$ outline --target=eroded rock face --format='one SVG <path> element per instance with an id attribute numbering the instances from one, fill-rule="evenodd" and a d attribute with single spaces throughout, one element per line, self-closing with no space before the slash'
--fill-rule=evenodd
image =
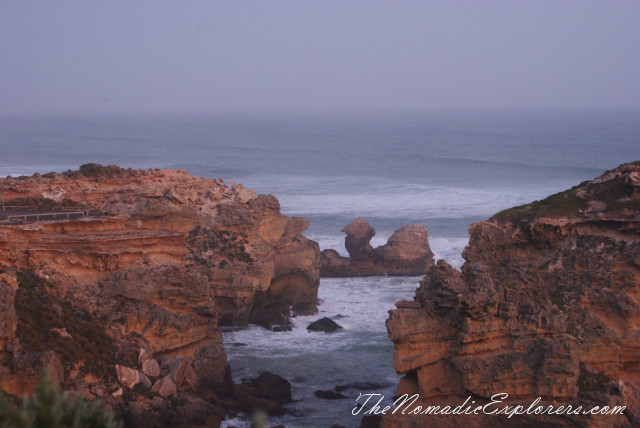
<path id="1" fill-rule="evenodd" d="M 511 209 L 470 227 L 470 242 L 463 255 L 466 261 L 460 272 L 442 261 L 432 267 L 420 284 L 413 302 L 398 302 L 387 322 L 390 339 L 395 343 L 394 364 L 398 372 L 406 375 L 398 387 L 398 393 L 420 393 L 421 404 L 460 405 L 469 395 L 479 403 L 502 391 L 510 394 L 506 404 L 530 403 L 540 396 L 546 403 L 582 405 L 586 409 L 596 406 L 627 406 L 623 416 L 518 416 L 519 426 L 536 426 L 631 427 L 640 424 L 640 278 L 640 190 L 633 178 L 640 172 L 640 165 L 628 164 L 618 168 L 593 181 L 535 203 Z M 410 416 L 397 414 L 383 418 L 383 427 L 417 427 L 433 423 L 443 427 L 513 426 L 515 420 L 497 416 Z"/>
<path id="2" fill-rule="evenodd" d="M 375 234 L 375 229 L 371 227 L 366 219 L 362 218 L 357 218 L 348 225 L 344 227 L 341 231 L 346 233 L 345 242 L 345 247 L 349 254 L 349 257 L 353 260 L 365 261 L 370 259 L 373 252 L 373 248 L 370 244 L 370 241 Z"/>
<path id="3" fill-rule="evenodd" d="M 99 397 L 123 416 L 130 426 L 198 425 L 218 421 L 224 413 L 219 400 L 231 396 L 231 376 L 218 324 L 267 323 L 278 318 L 287 323 L 292 306 L 300 313 L 314 313 L 319 279 L 319 250 L 317 244 L 301 235 L 308 225 L 307 220 L 282 216 L 277 199 L 244 189 L 241 185 L 189 176 L 186 172 L 165 170 L 135 171 L 89 164 L 77 171 L 0 180 L 0 189 L 5 205 L 26 205 L 41 212 L 67 207 L 77 212 L 92 210 L 91 216 L 67 220 L 43 221 L 0 221 L 0 388 L 15 396 L 30 392 L 43 365 L 53 365 L 64 387 L 76 390 L 88 398 Z M 42 325 L 49 334 L 39 334 Z"/>
<path id="4" fill-rule="evenodd" d="M 64 221 L 46 221 L 15 224 L 0 223 L 0 267 L 34 271 L 71 292 L 95 284 L 115 272 L 122 272 L 142 266 L 196 265 L 208 279 L 217 305 L 220 323 L 239 325 L 260 321 L 259 313 L 266 317 L 287 316 L 292 305 L 305 306 L 308 312 L 315 311 L 320 263 L 318 245 L 301 235 L 309 221 L 283 216 L 276 197 L 256 194 L 233 182 L 229 188 L 223 181 L 190 176 L 184 171 L 162 170 L 132 170 L 88 164 L 79 171 L 0 180 L 0 189 L 5 205 L 27 205 L 42 212 L 64 207 L 78 211 L 95 210 L 103 215 Z"/>
<path id="5" fill-rule="evenodd" d="M 15 331 L 17 323 L 17 318 L 14 307 L 15 294 L 18 287 L 15 278 L 3 272 L 0 276 L 0 362 L 10 356 L 9 348 L 11 343 L 15 340 Z"/>
<path id="6" fill-rule="evenodd" d="M 370 244 L 370 240 L 375 234 L 375 229 L 371 227 L 366 219 L 359 217 L 341 230 L 347 234 L 345 238 L 345 247 L 349 254 L 349 258 L 340 256 L 335 250 L 326 250 L 322 251 L 320 275 L 328 277 L 377 276 L 384 275 L 415 276 L 424 274 L 433 261 L 433 254 L 429 247 L 427 230 L 423 225 L 402 226 L 388 239 L 386 244 L 374 249 Z"/>

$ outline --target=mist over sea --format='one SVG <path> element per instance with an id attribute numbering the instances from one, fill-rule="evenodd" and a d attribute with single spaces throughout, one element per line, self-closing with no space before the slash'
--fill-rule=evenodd
<path id="1" fill-rule="evenodd" d="M 428 228 L 433 252 L 458 268 L 462 263 L 460 254 L 467 242 L 468 225 L 509 207 L 540 199 L 597 176 L 623 162 L 640 160 L 640 110 L 497 110 L 318 113 L 237 113 L 201 115 L 0 116 L 0 176 L 60 172 L 90 162 L 136 168 L 185 168 L 190 174 L 238 182 L 261 193 L 273 194 L 279 199 L 283 214 L 304 217 L 312 222 L 305 235 L 319 242 L 321 249 L 332 248 L 346 255 L 341 228 L 357 217 L 366 217 L 377 232 L 372 243 L 379 246 L 402 224 L 421 223 Z M 359 418 L 349 416 L 359 392 L 351 389 L 347 400 L 326 401 L 315 397 L 313 391 L 353 382 L 372 382 L 380 385 L 377 391 L 391 396 L 398 378 L 392 364 L 393 345 L 388 339 L 384 321 L 395 300 L 411 299 L 420 278 L 321 279 L 320 297 L 324 302 L 317 316 L 296 318 L 293 332 L 272 333 L 255 326 L 225 332 L 225 343 L 235 382 L 268 369 L 292 381 L 295 414 L 269 421 L 290 426 L 359 426 Z M 337 334 L 308 334 L 305 325 L 321 316 L 344 315 L 338 322 L 346 328 Z"/>

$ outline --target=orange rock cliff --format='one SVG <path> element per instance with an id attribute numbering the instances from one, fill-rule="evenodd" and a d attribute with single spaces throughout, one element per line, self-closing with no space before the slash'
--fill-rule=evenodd
<path id="1" fill-rule="evenodd" d="M 252 321 L 270 328 L 287 328 L 290 313 L 308 314 L 316 312 L 320 257 L 318 245 L 301 234 L 309 224 L 305 219 L 282 216 L 276 197 L 257 194 L 236 184 L 190 176 L 185 171 L 163 170 L 135 170 L 88 164 L 73 172 L 0 179 L 0 196 L 6 210 L 64 213 L 81 211 L 89 215 L 70 214 L 71 219 L 47 220 L 4 216 L 0 224 L 0 389 L 16 397 L 31 390 L 43 365 L 52 366 L 59 381 L 89 398 L 101 398 L 125 416 L 128 425 L 151 425 L 210 424 L 224 416 L 220 400 L 231 393 L 231 379 L 218 325 L 242 325 Z M 168 401 L 179 394 L 184 400 Z"/>
<path id="2" fill-rule="evenodd" d="M 398 386 L 398 394 L 420 394 L 420 401 L 413 405 L 460 405 L 469 397 L 477 403 L 486 403 L 494 393 L 509 393 L 506 405 L 529 404 L 540 396 L 545 404 L 583 406 L 584 410 L 596 406 L 627 406 L 624 415 L 559 415 L 484 416 L 402 415 L 400 411 L 383 418 L 382 427 L 457 426 L 476 427 L 493 426 L 640 427 L 640 162 L 622 165 L 594 180 L 536 202 L 504 211 L 485 221 L 471 225 L 469 244 L 462 255 L 466 261 L 459 272 L 441 260 L 430 269 L 420 284 L 413 301 L 398 302 L 386 321 L 390 338 L 395 343 L 394 364 L 397 371 L 405 375 Z"/>

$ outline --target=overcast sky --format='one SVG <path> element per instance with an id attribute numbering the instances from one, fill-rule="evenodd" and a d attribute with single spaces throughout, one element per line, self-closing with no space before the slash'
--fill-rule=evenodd
<path id="1" fill-rule="evenodd" d="M 112 112 L 331 109 L 497 108 L 514 107 L 640 107 L 640 1 L 542 0 L 342 1 L 130 1 L 0 1 L 0 112 L 103 111 Z"/>

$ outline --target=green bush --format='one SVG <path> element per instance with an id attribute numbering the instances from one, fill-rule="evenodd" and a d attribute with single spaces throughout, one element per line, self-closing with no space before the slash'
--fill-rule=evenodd
<path id="1" fill-rule="evenodd" d="M 29 398 L 24 399 L 20 406 L 16 407 L 8 400 L 0 400 L 0 427 L 7 428 L 122 428 L 122 423 L 115 420 L 112 414 L 108 411 L 98 402 L 88 402 L 76 395 L 68 392 L 59 392 L 51 378 L 50 373 L 46 370 L 36 387 L 33 395 Z"/>

